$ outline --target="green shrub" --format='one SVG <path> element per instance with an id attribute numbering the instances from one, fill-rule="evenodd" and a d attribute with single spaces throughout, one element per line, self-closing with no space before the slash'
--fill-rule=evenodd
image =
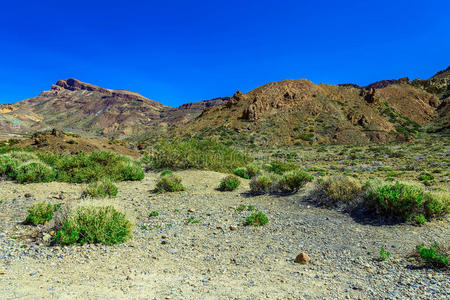
<path id="1" fill-rule="evenodd" d="M 246 179 L 250 179 L 260 174 L 261 172 L 261 170 L 258 165 L 251 163 L 253 164 L 248 164 L 244 167 L 240 167 L 235 169 L 233 172 L 234 174 L 238 176 Z"/>
<path id="2" fill-rule="evenodd" d="M 295 170 L 284 173 L 278 181 L 276 185 L 276 190 L 282 193 L 290 193 L 297 192 L 301 188 L 308 182 L 312 181 L 313 177 L 306 172 L 301 170 Z"/>
<path id="3" fill-rule="evenodd" d="M 219 186 L 219 189 L 222 191 L 232 191 L 238 188 L 240 184 L 240 182 L 238 178 L 232 175 L 226 176 L 228 177 L 223 178 Z"/>
<path id="4" fill-rule="evenodd" d="M 240 168 L 236 168 L 233 172 L 235 175 L 241 177 L 241 178 L 250 179 L 250 176 L 249 175 L 246 167 L 238 167 Z"/>
<path id="5" fill-rule="evenodd" d="M 52 220 L 53 216 L 54 216 L 55 206 L 50 203 L 43 202 L 39 202 L 39 203 L 33 205 L 28 209 L 28 213 L 29 213 L 24 223 L 36 225 L 40 224 L 44 224 L 49 221 Z"/>
<path id="6" fill-rule="evenodd" d="M 414 221 L 418 224 L 422 225 L 426 223 L 427 221 L 427 220 L 423 214 L 419 214 L 421 215 L 418 215 L 414 217 Z"/>
<path id="7" fill-rule="evenodd" d="M 160 176 L 165 176 L 166 175 L 173 174 L 173 171 L 169 170 L 165 170 L 161 172 Z"/>
<path id="8" fill-rule="evenodd" d="M 149 215 L 149 217 L 155 217 L 159 216 L 159 213 L 156 211 L 152 211 Z"/>
<path id="9" fill-rule="evenodd" d="M 399 218 L 403 221 L 413 220 L 418 216 L 423 215 L 425 219 L 429 220 L 436 217 L 440 217 L 449 212 L 449 199 L 440 199 L 413 186 L 403 184 L 396 182 L 398 183 L 384 185 L 376 187 L 369 191 L 367 197 L 375 207 L 378 212 L 385 216 L 395 217 Z M 417 220 L 424 220 L 419 216 Z"/>
<path id="10" fill-rule="evenodd" d="M 383 247 L 380 250 L 380 260 L 384 260 L 382 261 L 389 259 L 390 257 L 390 252 L 386 251 Z"/>
<path id="11" fill-rule="evenodd" d="M 300 168 L 299 167 L 297 164 L 292 163 L 288 163 L 280 161 L 273 161 L 269 164 L 266 164 L 265 167 L 266 171 L 280 175 L 282 175 L 287 172 L 290 171 L 292 171 Z"/>
<path id="12" fill-rule="evenodd" d="M 145 174 L 141 164 L 128 157 L 111 152 L 104 151 L 88 153 L 82 153 L 71 155 L 37 151 L 33 152 L 27 151 L 21 151 L 16 148 L 6 147 L 0 147 L 0 153 L 10 152 L 7 154 L 0 155 L 0 176 L 6 176 L 10 179 L 15 179 L 20 182 L 24 183 L 29 182 L 44 182 L 56 180 L 64 182 L 83 183 L 93 182 L 98 181 L 104 178 L 108 178 L 114 181 L 137 180 L 142 180 Z"/>
<path id="13" fill-rule="evenodd" d="M 111 245 L 124 242 L 131 237 L 132 229 L 132 224 L 128 219 L 125 214 L 117 210 L 113 206 L 95 207 L 87 207 L 80 207 L 70 214 L 64 222 L 61 229 L 57 233 L 55 237 L 56 242 L 63 244 L 73 244 L 78 243 L 82 244 L 89 243 L 98 243 Z"/>
<path id="14" fill-rule="evenodd" d="M 87 188 L 83 193 L 83 196 L 98 197 L 102 198 L 107 197 L 114 197 L 117 195 L 118 191 L 117 187 L 111 181 L 106 179 L 98 182 L 94 182 L 89 184 Z"/>
<path id="15" fill-rule="evenodd" d="M 245 210 L 246 209 L 246 205 L 242 204 L 240 205 L 235 209 L 240 212 Z"/>
<path id="16" fill-rule="evenodd" d="M 434 175 L 428 172 L 423 172 L 419 175 L 418 179 L 421 181 L 430 181 L 434 179 Z"/>
<path id="17" fill-rule="evenodd" d="M 142 167 L 138 163 L 130 161 L 124 161 L 119 164 L 117 172 L 115 175 L 119 175 L 115 178 L 115 180 L 122 181 L 139 181 L 143 179 L 145 177 L 145 173 Z"/>
<path id="18" fill-rule="evenodd" d="M 20 183 L 46 182 L 54 181 L 55 177 L 55 171 L 49 166 L 39 161 L 30 161 L 22 164 L 18 166 L 14 172 L 14 178 Z"/>
<path id="19" fill-rule="evenodd" d="M 273 183 L 273 179 L 270 177 L 266 175 L 260 175 L 260 176 L 253 178 L 250 183 L 250 192 L 253 194 L 263 194 L 271 192 L 272 187 Z"/>
<path id="20" fill-rule="evenodd" d="M 49 155 L 42 156 L 42 159 L 49 161 L 49 164 L 54 164 L 54 166 L 57 171 L 57 180 L 60 181 L 78 183 L 89 182 L 93 182 L 108 178 L 114 181 L 141 180 L 144 178 L 144 170 L 138 163 L 133 161 L 129 158 L 115 153 L 102 151 L 103 152 L 82 153 L 74 155 L 59 155 L 55 156 Z"/>
<path id="21" fill-rule="evenodd" d="M 14 172 L 20 163 L 20 161 L 11 157 L 9 154 L 2 154 L 4 155 L 0 155 L 0 176 L 5 176 L 9 178 L 15 177 L 14 176 Z"/>
<path id="22" fill-rule="evenodd" d="M 419 245 L 418 244 L 416 248 L 420 256 L 424 261 L 433 265 L 437 267 L 444 267 L 448 265 L 448 258 L 443 254 L 439 252 L 436 248 L 440 247 L 439 246 L 436 242 L 433 246 L 430 246 L 430 248 L 426 248 L 423 244 Z"/>
<path id="23" fill-rule="evenodd" d="M 191 224 L 194 224 L 200 223 L 200 220 L 194 218 L 194 217 L 190 217 L 187 219 L 187 223 L 189 224 L 193 223 Z"/>
<path id="24" fill-rule="evenodd" d="M 246 218 L 245 223 L 245 225 L 258 226 L 262 226 L 268 223 L 269 222 L 268 218 L 265 214 L 261 212 L 256 212 L 258 213 L 254 213 Z"/>
<path id="25" fill-rule="evenodd" d="M 319 189 L 329 198 L 334 201 L 339 201 L 345 203 L 350 203 L 362 194 L 362 185 L 358 179 L 349 176 L 335 175 L 337 176 L 326 177 L 319 185 Z"/>
<path id="26" fill-rule="evenodd" d="M 155 170 L 168 169 L 178 170 L 185 169 L 202 169 L 220 172 L 231 172 L 235 169 L 246 165 L 251 159 L 246 155 L 213 139 L 197 140 L 199 139 L 190 139 L 183 141 L 166 141 L 155 145 L 155 152 L 144 156 L 141 161 L 146 167 L 146 169 L 157 169 Z"/>
<path id="27" fill-rule="evenodd" d="M 155 191 L 159 193 L 170 192 L 184 191 L 185 189 L 181 182 L 181 178 L 173 174 L 167 174 L 169 175 L 161 176 L 159 179 L 156 185 Z"/>
<path id="28" fill-rule="evenodd" d="M 9 154 L 11 158 L 16 159 L 21 162 L 26 162 L 32 160 L 36 160 L 38 159 L 36 155 L 34 153 L 25 151 L 14 151 Z"/>

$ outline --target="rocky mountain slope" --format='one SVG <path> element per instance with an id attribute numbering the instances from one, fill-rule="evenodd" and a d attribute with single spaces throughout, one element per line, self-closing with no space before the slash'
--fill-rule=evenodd
<path id="1" fill-rule="evenodd" d="M 202 111 L 206 107 L 223 103 L 228 98 L 218 98 L 211 101 L 202 101 L 198 103 L 190 103 L 177 108 L 168 107 L 158 102 L 149 99 L 137 93 L 123 90 L 107 89 L 82 82 L 75 79 L 59 80 L 50 90 L 42 92 L 39 96 L 21 101 L 13 104 L 0 105 L 0 132 L 6 133 L 30 132 L 55 128 L 95 135 L 126 137 L 144 131 L 155 131 L 164 130 L 168 124 L 181 124 L 198 116 Z"/>
<path id="2" fill-rule="evenodd" d="M 360 144 L 371 142 L 381 143 L 410 140 L 418 131 L 424 130 L 437 132 L 448 130 L 450 126 L 450 67 L 425 80 L 403 78 L 396 80 L 382 80 L 364 87 L 353 84 L 330 85 L 313 83 L 306 79 L 272 82 L 257 88 L 245 94 L 239 91 L 234 96 L 184 104 L 177 108 L 169 107 L 133 92 L 103 88 L 72 79 L 60 80 L 48 91 L 42 92 L 39 96 L 11 104 L 0 105 L 0 133 L 21 133 L 54 128 L 90 135 L 125 137 L 142 140 L 150 136 L 167 132 L 171 135 L 180 136 L 192 135 L 215 136 L 227 142 L 243 142 L 263 145 L 267 144 L 280 145 L 323 143 Z"/>
<path id="3" fill-rule="evenodd" d="M 380 81 L 365 87 L 349 84 L 335 85 L 315 84 L 306 79 L 272 82 L 257 88 L 245 94 L 239 91 L 227 102 L 219 106 L 208 108 L 196 119 L 183 126 L 176 132 L 181 135 L 187 132 L 219 137 L 225 141 L 242 140 L 258 144 L 289 144 L 334 143 L 342 144 L 375 142 L 382 143 L 398 140 L 403 141 L 411 139 L 417 131 L 425 129 L 436 131 L 441 131 L 449 128 L 450 67 L 427 80 L 418 79 L 411 81 L 407 78 Z"/>

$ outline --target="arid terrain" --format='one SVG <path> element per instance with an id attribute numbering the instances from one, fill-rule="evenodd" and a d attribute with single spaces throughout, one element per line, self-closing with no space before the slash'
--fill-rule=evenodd
<path id="1" fill-rule="evenodd" d="M 249 197 L 247 181 L 237 191 L 224 193 L 215 190 L 224 174 L 204 171 L 184 171 L 179 173 L 188 191 L 167 195 L 156 195 L 152 193 L 158 174 L 148 174 L 143 182 L 117 184 L 120 191 L 117 198 L 107 201 L 127 210 L 136 223 L 133 240 L 118 246 L 89 245 L 81 246 L 50 246 L 43 234 L 46 228 L 23 225 L 27 206 L 41 200 L 48 200 L 54 203 L 78 203 L 83 186 L 55 183 L 21 185 L 9 182 L 0 182 L 2 232 L 0 239 L 0 257 L 1 261 L 0 290 L 4 298 L 106 298 L 155 299 L 263 299 L 328 299 L 332 298 L 367 299 L 447 299 L 449 295 L 449 271 L 436 271 L 423 266 L 413 254 L 415 245 L 423 242 L 430 243 L 436 240 L 448 243 L 449 224 L 447 220 L 433 222 L 421 227 L 406 225 L 381 226 L 335 211 L 313 207 L 304 199 L 309 187 L 301 194 L 282 197 L 265 196 Z M 241 204 L 252 205 L 267 214 L 270 220 L 266 226 L 251 228 L 243 225 L 243 220 L 250 212 L 236 210 Z M 312 259 L 308 266 L 294 263 L 295 256 L 302 251 L 307 252 Z M 381 246 L 392 252 L 392 260 L 379 262 L 378 253 Z M 148 217 L 151 211 L 159 211 L 159 217 Z M 193 216 L 199 223 L 187 223 Z M 106 200 L 86 200 L 92 202 Z"/>
<path id="2" fill-rule="evenodd" d="M 0 107 L 0 295 L 6 299 L 105 299 L 448 299 L 450 295 L 449 255 L 450 209 L 449 68 L 426 80 L 383 80 L 364 87 L 351 84 L 333 85 L 315 84 L 305 79 L 268 83 L 247 93 L 236 92 L 234 96 L 184 104 L 177 108 L 168 107 L 133 92 L 103 88 L 72 79 L 62 80 L 36 97 Z"/>
<path id="3" fill-rule="evenodd" d="M 416 245 L 437 242 L 448 248 L 449 216 L 423 224 L 390 222 L 361 212 L 323 206 L 315 200 L 318 179 L 340 174 L 345 174 L 361 181 L 373 180 L 409 182 L 428 191 L 442 193 L 448 200 L 450 151 L 448 141 L 424 134 L 418 141 L 388 146 L 355 146 L 281 147 L 250 152 L 259 164 L 280 160 L 300 166 L 315 177 L 297 193 L 254 195 L 250 193 L 250 180 L 242 179 L 239 188 L 230 192 L 219 191 L 217 187 L 227 174 L 200 170 L 175 171 L 187 190 L 173 193 L 155 193 L 154 189 L 161 176 L 153 171 L 146 173 L 144 180 L 116 182 L 119 193 L 112 198 L 100 199 L 82 196 L 87 184 L 58 182 L 21 184 L 8 180 L 0 181 L 0 262 L 0 292 L 6 299 L 27 298 L 197 299 L 405 299 L 446 299 L 450 296 L 448 268 L 435 268 L 419 258 L 415 249 Z M 54 221 L 35 226 L 24 223 L 28 208 L 42 201 L 65 207 L 112 205 L 125 212 L 134 224 L 131 240 L 115 245 L 89 244 L 61 245 L 55 242 Z M 263 226 L 245 226 L 245 219 L 256 210 L 267 215 L 269 222 Z M 300 251 L 309 254 L 310 262 L 304 265 L 294 262 Z M 433 174 L 433 181 L 427 182 L 418 180 L 425 169 Z M 384 261 L 380 259 L 380 248 L 390 251 L 390 257 Z"/>

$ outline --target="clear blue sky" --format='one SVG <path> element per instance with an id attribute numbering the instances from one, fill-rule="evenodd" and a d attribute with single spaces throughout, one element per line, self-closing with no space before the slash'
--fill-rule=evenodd
<path id="1" fill-rule="evenodd" d="M 73 77 L 102 87 L 128 89 L 173 107 L 185 102 L 231 95 L 238 89 L 246 92 L 260 85 L 276 80 L 307 78 L 316 83 L 337 83 L 352 82 L 363 85 L 377 80 L 397 78 L 405 76 L 427 78 L 450 65 L 450 1 L 402 1 L 305 1 L 301 0 L 255 1 L 235 0 L 219 1 L 136 1 L 132 0 L 112 1 L 52 1 L 7 1 L 0 3 L 0 102 L 13 102 L 35 96 L 58 80 Z"/>

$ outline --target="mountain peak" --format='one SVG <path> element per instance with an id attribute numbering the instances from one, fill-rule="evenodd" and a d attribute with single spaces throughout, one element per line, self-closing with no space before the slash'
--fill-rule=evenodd
<path id="1" fill-rule="evenodd" d="M 78 90 L 96 91 L 98 92 L 109 93 L 109 90 L 91 84 L 85 83 L 77 79 L 71 78 L 63 80 L 60 80 L 56 82 L 56 86 L 69 90 L 73 91 Z"/>

